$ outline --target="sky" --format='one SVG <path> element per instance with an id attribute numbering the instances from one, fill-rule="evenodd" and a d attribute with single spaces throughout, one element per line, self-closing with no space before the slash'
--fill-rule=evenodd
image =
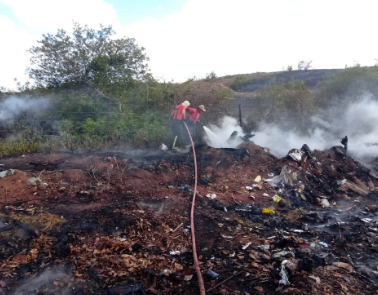
<path id="1" fill-rule="evenodd" d="M 12 90 L 15 86 L 15 78 L 22 83 L 27 81 L 26 69 L 29 65 L 28 49 L 42 39 L 42 34 L 55 34 L 59 28 L 71 32 L 74 21 L 95 29 L 99 28 L 100 24 L 113 27 L 118 38 L 129 37 L 135 38 L 138 45 L 146 48 L 146 52 L 150 59 L 149 66 L 153 75 L 160 80 L 182 82 L 190 78 L 204 78 L 209 72 L 215 72 L 217 76 L 262 72 L 281 71 L 291 65 L 295 68 L 300 60 L 311 61 L 315 69 L 342 68 L 358 63 L 362 65 L 374 65 L 378 56 L 378 41 L 376 37 L 378 1 L 372 0 L 123 0 L 0 0 L 0 85 Z"/>

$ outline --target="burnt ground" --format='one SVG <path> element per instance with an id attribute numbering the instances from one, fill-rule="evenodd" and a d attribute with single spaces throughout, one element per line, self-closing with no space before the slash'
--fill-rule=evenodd
<path id="1" fill-rule="evenodd" d="M 132 154 L 118 152 L 97 154 L 31 154 L 20 157 L 0 159 L 1 170 L 14 169 L 14 174 L 0 179 L 0 294 L 198 294 L 198 283 L 193 265 L 190 230 L 190 209 L 194 185 L 193 158 L 192 153 L 148 152 Z M 196 202 L 195 224 L 198 258 L 208 294 L 376 294 L 378 285 L 377 264 L 378 217 L 376 212 L 378 179 L 368 169 L 352 159 L 345 157 L 341 148 L 314 152 L 307 169 L 289 158 L 277 159 L 253 143 L 245 143 L 238 149 L 215 149 L 200 145 L 196 150 L 199 174 Z M 272 174 L 279 175 L 284 167 L 290 170 L 284 186 L 272 187 L 269 183 Z M 277 203 L 271 197 L 277 194 L 284 200 Z M 283 272 L 289 280 L 282 285 Z M 207 198 L 207 194 L 217 194 L 215 199 Z M 253 182 L 259 174 L 263 180 Z M 272 214 L 262 213 L 270 208 Z M 218 275 L 212 276 L 209 269 Z"/>

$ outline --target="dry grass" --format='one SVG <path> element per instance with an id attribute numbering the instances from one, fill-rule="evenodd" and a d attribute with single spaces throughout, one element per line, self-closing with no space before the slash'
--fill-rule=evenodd
<path id="1" fill-rule="evenodd" d="M 45 213 L 40 213 L 42 214 L 28 216 L 28 215 L 12 213 L 13 214 L 7 215 L 10 217 L 23 223 L 27 224 L 29 226 L 42 232 L 47 232 L 55 228 L 63 221 L 61 217 L 55 214 Z"/>
<path id="2" fill-rule="evenodd" d="M 288 218 L 292 219 L 296 219 L 295 220 L 300 218 L 304 216 L 306 211 L 302 208 L 297 208 L 289 212 L 288 217 Z"/>

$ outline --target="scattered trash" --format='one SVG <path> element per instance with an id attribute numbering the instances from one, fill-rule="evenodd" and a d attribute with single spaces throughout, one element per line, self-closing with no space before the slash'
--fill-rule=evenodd
<path id="1" fill-rule="evenodd" d="M 272 197 L 273 201 L 277 203 L 281 201 L 283 199 L 278 195 L 277 194 Z"/>
<path id="2" fill-rule="evenodd" d="M 254 180 L 255 183 L 259 183 L 261 181 L 261 177 L 259 174 Z"/>
<path id="3" fill-rule="evenodd" d="M 295 254 L 293 252 L 289 251 L 281 251 L 279 252 L 278 252 L 274 254 L 273 255 L 273 259 L 281 261 L 279 260 L 281 260 L 285 258 L 295 257 Z"/>
<path id="4" fill-rule="evenodd" d="M 341 185 L 346 183 L 347 180 L 345 179 L 341 180 L 337 180 L 337 185 Z"/>
<path id="5" fill-rule="evenodd" d="M 288 156 L 292 158 L 294 160 L 298 162 L 300 162 L 304 153 L 303 151 L 296 149 L 291 149 L 293 150 L 289 151 Z"/>
<path id="6" fill-rule="evenodd" d="M 269 178 L 270 177 L 273 177 L 274 175 L 274 173 L 268 173 Z"/>
<path id="7" fill-rule="evenodd" d="M 292 171 L 292 170 L 288 168 L 289 167 L 285 165 L 282 169 L 280 175 L 281 180 L 283 184 L 293 186 L 294 182 L 298 181 L 297 180 L 297 173 Z"/>
<path id="8" fill-rule="evenodd" d="M 169 148 L 163 143 L 162 143 L 159 148 L 160 149 L 164 151 L 167 151 Z"/>
<path id="9" fill-rule="evenodd" d="M 324 242 L 320 242 L 318 243 L 324 247 L 328 248 L 328 244 Z"/>
<path id="10" fill-rule="evenodd" d="M 330 205 L 328 200 L 326 199 L 322 199 L 320 203 L 321 206 L 325 207 L 329 207 Z"/>
<path id="11" fill-rule="evenodd" d="M 249 197 L 253 199 L 254 200 L 255 200 L 255 196 L 251 195 Z"/>
<path id="12" fill-rule="evenodd" d="M 265 214 L 275 214 L 275 210 L 274 210 L 267 208 L 262 208 L 262 213 Z"/>
<path id="13" fill-rule="evenodd" d="M 251 242 L 249 242 L 241 248 L 244 250 L 247 249 L 251 244 Z"/>
<path id="14" fill-rule="evenodd" d="M 264 192 L 263 196 L 268 197 L 269 197 L 269 194 L 265 193 Z"/>
<path id="15" fill-rule="evenodd" d="M 170 253 L 169 251 L 170 255 L 179 255 L 182 253 L 179 251 L 170 251 Z"/>
<path id="16" fill-rule="evenodd" d="M 4 177 L 8 176 L 14 175 L 14 170 L 12 169 L 11 169 L 4 171 L 0 172 L 0 177 L 2 178 L 6 178 Z"/>
<path id="17" fill-rule="evenodd" d="M 209 270 L 206 272 L 206 276 L 211 279 L 217 279 L 219 276 L 220 275 L 211 270 Z"/>
<path id="18" fill-rule="evenodd" d="M 206 197 L 210 199 L 214 199 L 218 196 L 215 194 L 207 194 Z"/>
<path id="19" fill-rule="evenodd" d="M 281 269 L 279 275 L 280 273 L 281 279 L 280 281 L 279 279 L 279 284 L 288 285 L 290 285 L 290 283 L 288 279 L 288 275 L 286 270 L 285 268 L 285 264 L 289 261 L 285 260 L 281 263 Z"/>
<path id="20" fill-rule="evenodd" d="M 193 275 L 185 275 L 184 277 L 184 281 L 190 281 L 193 277 Z"/>
<path id="21" fill-rule="evenodd" d="M 250 191 L 254 190 L 252 189 L 254 188 L 250 186 L 246 186 L 245 188 Z"/>
<path id="22" fill-rule="evenodd" d="M 29 178 L 27 182 L 27 185 L 33 186 L 37 186 L 41 184 L 42 184 L 42 180 L 39 178 L 31 177 L 33 178 Z"/>

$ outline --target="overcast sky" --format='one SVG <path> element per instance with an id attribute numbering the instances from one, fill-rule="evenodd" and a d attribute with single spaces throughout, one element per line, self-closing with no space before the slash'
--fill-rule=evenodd
<path id="1" fill-rule="evenodd" d="M 378 56 L 377 20 L 378 0 L 128 0 L 0 0 L 0 86 L 11 88 L 15 86 L 14 77 L 23 83 L 27 78 L 25 73 L 29 60 L 26 50 L 40 40 L 43 34 L 50 33 L 54 34 L 61 28 L 71 31 L 73 20 L 96 29 L 100 24 L 113 26 L 118 37 L 134 37 L 139 45 L 145 47 L 150 60 L 149 64 L 152 72 L 158 78 L 180 82 L 194 76 L 201 78 L 213 71 L 219 76 L 245 73 L 279 71 L 291 64 L 295 69 L 299 60 L 313 61 L 313 68 L 342 68 L 358 63 L 362 65 L 374 65 Z"/>

